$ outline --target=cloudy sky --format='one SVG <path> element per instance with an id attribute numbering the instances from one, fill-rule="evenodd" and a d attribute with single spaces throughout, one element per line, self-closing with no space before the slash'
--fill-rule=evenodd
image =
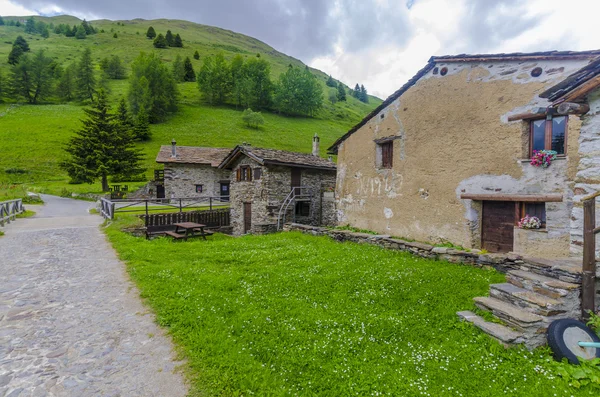
<path id="1" fill-rule="evenodd" d="M 136 0 L 0 0 L 0 15 L 68 14 L 89 19 L 177 18 L 225 28 L 255 37 L 280 50 L 330 74 L 351 86 L 357 83 L 364 84 L 370 93 L 385 98 L 399 87 L 424 65 L 430 56 L 464 53 L 523 52 L 558 49 L 563 50 L 600 49 L 600 36 L 597 32 L 597 16 L 600 9 L 600 0 L 418 0 Z"/>

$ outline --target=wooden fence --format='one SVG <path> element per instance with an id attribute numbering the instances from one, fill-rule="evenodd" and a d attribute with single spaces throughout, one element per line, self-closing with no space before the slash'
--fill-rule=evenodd
<path id="1" fill-rule="evenodd" d="M 199 211 L 154 214 L 140 215 L 143 220 L 146 227 L 161 226 L 171 225 L 175 223 L 186 222 L 192 222 L 206 225 L 208 227 L 215 227 L 230 226 L 230 211 L 228 207 L 227 209 L 222 209 Z"/>
<path id="2" fill-rule="evenodd" d="M 1 202 L 0 203 L 0 226 L 4 226 L 5 223 L 9 223 L 13 220 L 15 220 L 17 215 L 22 213 L 24 210 L 22 202 L 22 199 L 17 199 Z"/>
<path id="3" fill-rule="evenodd" d="M 168 210 L 180 212 L 198 210 L 211 210 L 230 206 L 229 197 L 197 197 L 195 198 L 181 198 L 159 199 L 113 199 L 101 198 L 101 213 L 103 217 L 110 220 L 114 219 L 115 213 L 134 213 L 145 212 L 146 216 L 151 212 L 163 212 Z"/>
<path id="4" fill-rule="evenodd" d="M 596 198 L 600 196 L 600 191 L 583 198 L 584 221 L 583 240 L 582 288 L 581 299 L 582 317 L 587 321 L 590 317 L 590 313 L 595 313 L 596 277 L 596 236 L 600 231 L 600 227 L 596 227 Z"/>

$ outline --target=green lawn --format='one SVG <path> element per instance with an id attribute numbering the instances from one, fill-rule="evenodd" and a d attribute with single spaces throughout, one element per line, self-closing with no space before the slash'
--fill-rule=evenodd
<path id="1" fill-rule="evenodd" d="M 158 323 L 168 329 L 183 356 L 192 387 L 191 395 L 338 396 L 392 395 L 397 396 L 564 396 L 599 395 L 591 387 L 575 389 L 557 375 L 557 366 L 543 348 L 532 353 L 520 348 L 506 349 L 470 325 L 458 321 L 456 311 L 473 308 L 472 297 L 487 294 L 489 284 L 500 282 L 505 278 L 495 271 L 422 259 L 409 254 L 349 243 L 340 244 L 327 238 L 293 233 L 235 238 L 217 234 L 207 241 L 173 242 L 169 239 L 146 240 L 128 235 L 119 230 L 128 220 L 117 220 L 106 232 L 141 291 L 142 296 L 156 313 Z"/>

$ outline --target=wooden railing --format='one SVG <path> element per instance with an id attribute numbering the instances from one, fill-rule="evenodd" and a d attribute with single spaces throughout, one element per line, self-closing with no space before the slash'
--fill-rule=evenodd
<path id="1" fill-rule="evenodd" d="M 171 225 L 175 223 L 184 222 L 192 222 L 206 225 L 208 227 L 213 227 L 230 226 L 230 211 L 228 207 L 227 209 L 208 210 L 202 211 L 179 212 L 155 214 L 141 215 L 140 218 L 144 219 L 144 223 L 146 227 Z"/>
<path id="2" fill-rule="evenodd" d="M 600 192 L 598 192 L 582 198 L 584 211 L 583 250 L 582 281 L 581 303 L 582 313 L 582 317 L 587 320 L 590 316 L 590 313 L 595 313 L 595 298 L 596 290 L 595 286 L 596 272 L 596 234 L 600 232 L 600 228 L 596 226 L 596 198 L 600 196 Z"/>
<path id="3" fill-rule="evenodd" d="M 22 199 L 17 199 L 1 202 L 0 203 L 0 226 L 4 226 L 5 223 L 9 223 L 13 220 L 15 220 L 17 215 L 22 213 L 24 210 L 22 202 Z"/>
<path id="4" fill-rule="evenodd" d="M 180 213 L 193 210 L 211 210 L 218 208 L 229 207 L 229 197 L 197 197 L 193 198 L 149 199 L 111 199 L 101 198 L 101 215 L 107 219 L 114 219 L 115 213 L 123 213 L 144 212 L 147 217 L 152 212 L 157 212 L 176 209 Z"/>

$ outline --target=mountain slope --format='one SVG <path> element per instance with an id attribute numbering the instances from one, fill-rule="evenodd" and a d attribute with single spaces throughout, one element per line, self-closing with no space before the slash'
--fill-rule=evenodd
<path id="1" fill-rule="evenodd" d="M 21 34 L 28 42 L 33 52 L 42 49 L 63 66 L 77 61 L 83 49 L 90 47 L 96 63 L 106 56 L 117 55 L 128 65 L 141 51 L 158 53 L 164 62 L 169 63 L 178 55 L 191 57 L 196 72 L 200 69 L 204 57 L 222 52 L 228 60 L 238 54 L 248 58 L 259 55 L 271 64 L 271 77 L 274 82 L 289 64 L 303 67 L 302 62 L 277 51 L 259 40 L 230 31 L 185 21 L 164 19 L 148 21 L 136 19 L 131 21 L 116 21 L 100 20 L 90 22 L 94 27 L 105 31 L 80 40 L 51 33 L 47 40 L 38 35 L 25 34 L 23 27 L 0 26 L 0 73 L 7 78 L 10 66 L 5 62 L 16 37 Z M 241 121 L 241 111 L 229 106 L 215 107 L 204 104 L 195 83 L 180 83 L 180 111 L 164 123 L 151 126 L 153 137 L 151 141 L 140 145 L 146 154 L 145 164 L 148 168 L 148 177 L 155 165 L 154 160 L 160 145 L 169 143 L 173 138 L 183 145 L 230 147 L 242 142 L 250 142 L 254 145 L 306 152 L 311 151 L 311 138 L 316 132 L 321 136 L 322 152 L 332 143 L 381 102 L 378 98 L 370 97 L 370 104 L 365 104 L 348 95 L 348 101 L 334 104 L 327 101 L 329 87 L 325 86 L 326 75 L 320 71 L 311 69 L 324 86 L 325 106 L 314 118 L 285 117 L 272 113 L 265 113 L 266 125 L 257 130 L 247 128 Z M 68 178 L 57 166 L 64 157 L 64 146 L 74 131 L 80 127 L 80 120 L 83 116 L 82 104 L 74 102 L 59 104 L 54 99 L 51 104 L 29 105 L 8 102 L 0 105 L 0 140 L 11 144 L 0 144 L 0 183 L 28 183 L 64 186 Z M 169 29 L 183 38 L 184 48 L 155 49 L 145 35 L 149 26 L 153 26 L 157 33 L 165 33 Z M 113 105 L 127 90 L 128 80 L 110 80 L 109 85 Z M 76 25 L 82 21 L 70 16 L 35 17 L 47 23 Z M 200 60 L 193 60 L 194 51 L 199 51 Z M 71 190 L 89 190 L 91 187 L 81 186 Z M 15 17 L 3 17 L 6 22 Z"/>

